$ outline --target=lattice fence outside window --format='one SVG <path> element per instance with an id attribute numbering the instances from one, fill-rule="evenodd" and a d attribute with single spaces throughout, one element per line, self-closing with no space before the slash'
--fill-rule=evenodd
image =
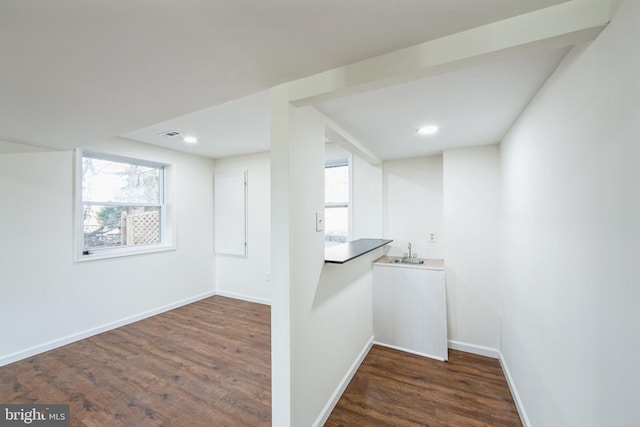
<path id="1" fill-rule="evenodd" d="M 135 213 L 130 213 L 122 212 L 121 224 L 122 230 L 122 245 L 154 244 L 160 242 L 160 219 L 158 210 Z"/>

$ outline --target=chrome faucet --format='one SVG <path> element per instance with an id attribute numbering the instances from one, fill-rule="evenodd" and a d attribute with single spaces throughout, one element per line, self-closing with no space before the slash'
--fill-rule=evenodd
<path id="1" fill-rule="evenodd" d="M 408 258 L 412 258 L 412 246 L 410 241 L 408 244 Z"/>

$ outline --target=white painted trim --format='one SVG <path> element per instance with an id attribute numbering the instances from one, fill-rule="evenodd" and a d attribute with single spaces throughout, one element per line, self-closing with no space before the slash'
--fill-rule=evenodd
<path id="1" fill-rule="evenodd" d="M 165 312 L 215 295 L 215 291 L 210 291 L 160 307 L 153 309 L 90 329 L 57 339 L 0 357 L 0 366 L 2 366 L 66 345 L 110 330 L 115 329 L 140 320 Z"/>
<path id="2" fill-rule="evenodd" d="M 221 290 L 216 290 L 215 295 L 246 301 L 266 305 L 271 305 L 271 300 L 264 298 L 257 297 Z"/>
<path id="3" fill-rule="evenodd" d="M 319 427 L 324 425 L 353 377 L 359 368 L 361 364 L 370 350 L 374 342 L 374 338 L 372 335 L 371 337 L 353 363 L 324 407 L 313 424 L 312 427 Z"/>
<path id="4" fill-rule="evenodd" d="M 610 2 L 598 0 L 573 0 L 456 33 L 329 70 L 287 83 L 289 87 L 289 98 L 295 106 L 299 107 L 342 96 L 369 91 L 392 85 L 442 74 L 497 60 L 505 60 L 524 53 L 564 47 L 595 39 L 610 20 Z"/>
<path id="5" fill-rule="evenodd" d="M 447 361 L 447 359 L 445 358 L 440 357 L 427 354 L 392 345 L 375 341 L 374 344 L 377 345 L 397 350 L 416 355 L 433 359 L 441 361 Z"/>
<path id="6" fill-rule="evenodd" d="M 176 166 L 174 161 L 163 156 L 152 156 L 134 154 L 111 149 L 94 149 L 90 147 L 75 148 L 74 154 L 73 177 L 73 196 L 74 202 L 73 229 L 73 262 L 84 262 L 155 253 L 166 251 L 173 251 L 177 249 L 177 218 L 175 206 Z M 156 244 L 91 249 L 92 253 L 87 255 L 82 255 L 85 249 L 83 224 L 84 218 L 82 194 L 82 160 L 85 153 L 94 158 L 117 161 L 163 168 L 161 187 L 163 196 L 161 203 L 153 204 L 141 204 L 147 206 L 159 206 L 161 219 L 160 229 L 161 242 Z M 118 206 L 123 204 L 113 203 L 112 206 Z"/>
<path id="7" fill-rule="evenodd" d="M 508 385 L 515 403 L 516 408 L 518 412 L 522 423 L 524 427 L 531 427 L 531 424 L 526 413 L 524 406 L 516 387 L 507 365 L 503 355 L 499 350 L 499 360 Z"/>
<path id="8" fill-rule="evenodd" d="M 332 142 L 337 144 L 346 150 L 374 166 L 381 165 L 382 161 L 379 157 L 336 123 L 317 110 L 315 110 L 318 115 L 321 116 L 325 124 L 325 138 L 328 142 Z"/>
<path id="9" fill-rule="evenodd" d="M 478 355 L 489 357 L 496 359 L 500 358 L 500 350 L 483 346 L 461 342 L 452 340 L 448 340 L 448 348 Z"/>

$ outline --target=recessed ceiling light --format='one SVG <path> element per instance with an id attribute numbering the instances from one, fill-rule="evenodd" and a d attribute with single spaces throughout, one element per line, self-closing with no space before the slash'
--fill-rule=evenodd
<path id="1" fill-rule="evenodd" d="M 430 126 L 424 126 L 418 129 L 417 130 L 418 134 L 423 135 L 432 135 L 438 132 L 439 130 L 438 126 L 432 125 L 428 125 Z"/>
<path id="2" fill-rule="evenodd" d="M 186 143 L 193 144 L 198 142 L 198 140 L 196 137 L 190 136 L 185 136 L 183 139 L 184 142 Z"/>

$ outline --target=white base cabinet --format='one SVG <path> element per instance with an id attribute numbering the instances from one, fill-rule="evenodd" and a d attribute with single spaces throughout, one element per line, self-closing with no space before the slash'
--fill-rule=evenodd
<path id="1" fill-rule="evenodd" d="M 444 270 L 431 269 L 422 267 L 388 265 L 376 262 L 373 266 L 374 334 L 376 343 L 401 350 L 444 361 L 448 360 L 445 274 Z"/>

